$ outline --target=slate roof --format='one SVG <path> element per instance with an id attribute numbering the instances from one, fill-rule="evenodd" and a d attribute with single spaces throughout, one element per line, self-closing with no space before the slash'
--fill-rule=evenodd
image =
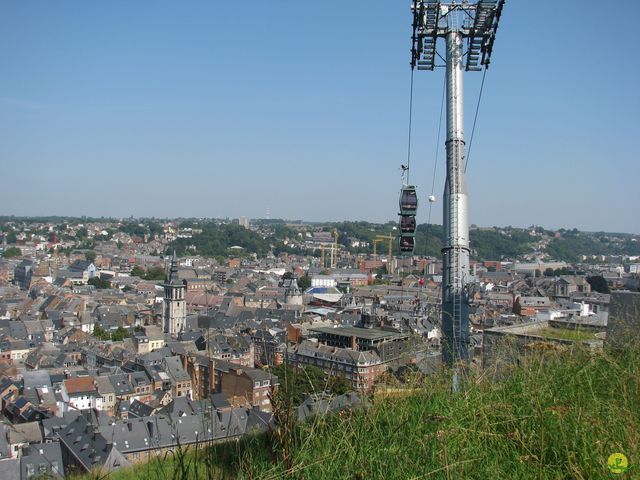
<path id="1" fill-rule="evenodd" d="M 14 459 L 7 459 L 3 460 L 1 464 L 2 472 L 2 480 L 21 480 L 20 461 L 19 457 Z"/>
<path id="2" fill-rule="evenodd" d="M 79 416 L 64 429 L 59 432 L 59 439 L 63 446 L 77 462 L 87 471 L 100 466 L 104 466 L 108 471 L 123 466 L 128 466 L 129 462 L 122 456 L 116 446 L 108 441 L 103 435 L 100 435 L 98 429 L 88 422 L 83 416 Z"/>
<path id="3" fill-rule="evenodd" d="M 297 355 L 309 357 L 318 357 L 329 361 L 346 364 L 355 365 L 373 365 L 381 363 L 380 358 L 376 352 L 372 351 L 359 351 L 343 348 L 331 347 L 306 340 L 300 344 L 292 346 L 288 348 L 289 355 Z"/>
<path id="4" fill-rule="evenodd" d="M 190 444 L 200 441 L 220 439 L 242 435 L 254 429 L 263 430 L 271 423 L 271 415 L 252 409 L 239 408 L 223 412 L 213 412 L 209 414 L 194 414 L 190 415 L 164 414 L 121 421 L 99 427 L 100 436 L 112 439 L 114 446 L 124 453 L 139 452 L 157 448 L 163 448 L 175 446 L 178 442 L 183 445 Z"/>
<path id="5" fill-rule="evenodd" d="M 262 369 L 250 368 L 228 362 L 221 360 L 216 360 L 214 366 L 215 370 L 227 373 L 231 371 L 240 371 L 246 374 L 249 378 L 255 382 L 257 381 L 261 382 L 265 380 L 270 380 L 274 384 L 278 384 L 278 377 Z"/>
<path id="6" fill-rule="evenodd" d="M 110 380 L 114 390 L 116 396 L 125 395 L 130 395 L 134 393 L 134 389 L 129 381 L 128 375 L 124 374 L 116 374 L 108 376 Z"/>
<path id="7" fill-rule="evenodd" d="M 167 373 L 171 376 L 174 381 L 189 381 L 192 379 L 189 375 L 184 369 L 181 362 L 180 357 L 176 356 L 166 357 L 164 360 L 164 364 Z"/>
<path id="8" fill-rule="evenodd" d="M 331 396 L 313 395 L 307 396 L 303 403 L 296 408 L 296 412 L 298 420 L 302 421 L 317 415 L 324 415 L 330 412 L 338 411 L 347 408 L 351 408 L 358 407 L 363 405 L 363 400 L 356 394 L 351 392 L 338 396 Z"/>
<path id="9" fill-rule="evenodd" d="M 39 443 L 43 441 L 39 421 L 19 424 L 9 425 L 6 426 L 7 440 L 9 444 L 32 443 Z"/>
<path id="10" fill-rule="evenodd" d="M 33 470 L 36 474 L 40 473 L 39 469 L 40 465 L 45 465 L 48 472 L 57 476 L 53 478 L 63 478 L 64 474 L 64 465 L 62 455 L 61 446 L 59 442 L 41 443 L 32 445 L 23 450 L 20 462 L 22 479 L 28 479 L 29 465 L 31 465 Z M 52 478 L 47 476 L 46 478 Z"/>
<path id="11" fill-rule="evenodd" d="M 142 417 L 151 416 L 154 412 L 155 409 L 151 406 L 144 403 L 136 399 L 130 404 L 129 409 L 129 415 L 132 415 L 136 417 Z"/>
<path id="12" fill-rule="evenodd" d="M 73 422 L 77 417 L 81 415 L 79 411 L 73 410 L 64 413 L 62 417 L 53 417 L 45 419 L 41 422 L 44 434 L 45 439 L 53 439 L 57 433 L 67 427 L 69 423 Z"/>

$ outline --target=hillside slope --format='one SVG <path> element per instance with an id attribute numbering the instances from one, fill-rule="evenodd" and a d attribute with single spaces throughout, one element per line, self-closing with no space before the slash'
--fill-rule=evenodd
<path id="1" fill-rule="evenodd" d="M 311 479 L 407 479 L 430 478 L 455 479 L 549 479 L 572 478 L 584 479 L 613 478 L 607 467 L 607 459 L 612 453 L 621 452 L 629 458 L 630 471 L 615 478 L 634 478 L 638 473 L 640 441 L 640 354 L 636 350 L 616 353 L 554 352 L 528 361 L 526 367 L 514 369 L 506 379 L 500 382 L 490 379 L 486 372 L 469 381 L 464 391 L 452 395 L 445 376 L 421 379 L 419 387 L 410 397 L 386 399 L 375 403 L 368 409 L 332 415 L 299 426 L 292 441 L 283 447 L 270 436 L 256 436 L 236 443 L 219 445 L 162 462 L 155 462 L 112 474 L 112 479 L 203 478 L 275 479 L 280 478 Z"/>

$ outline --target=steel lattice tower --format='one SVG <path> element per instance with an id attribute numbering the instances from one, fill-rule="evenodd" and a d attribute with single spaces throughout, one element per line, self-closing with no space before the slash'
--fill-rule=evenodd
<path id="1" fill-rule="evenodd" d="M 483 67 L 488 68 L 504 0 L 480 0 L 475 3 L 450 1 L 446 3 L 429 0 L 413 0 L 413 42 L 411 66 L 420 70 L 434 70 L 436 56 L 443 58 L 436 51 L 438 38 L 445 38 L 446 88 L 446 177 L 443 200 L 443 222 L 444 230 L 442 304 L 443 358 L 448 365 L 468 362 L 469 313 L 469 292 L 472 280 L 469 268 L 469 259 L 468 194 L 464 170 L 465 162 L 463 79 L 464 71 L 481 71 Z"/>

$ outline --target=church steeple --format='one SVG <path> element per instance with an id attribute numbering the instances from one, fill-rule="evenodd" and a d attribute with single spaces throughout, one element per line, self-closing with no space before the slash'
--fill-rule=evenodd
<path id="1" fill-rule="evenodd" d="M 180 280 L 178 272 L 178 264 L 175 249 L 174 251 L 169 268 L 165 278 L 164 291 L 164 305 L 163 322 L 164 332 L 173 336 L 177 335 L 184 330 L 186 321 L 186 302 L 185 298 L 186 290 L 186 286 L 184 282 Z"/>
<path id="2" fill-rule="evenodd" d="M 176 252 L 174 249 L 169 269 L 167 274 L 165 278 L 165 283 L 169 285 L 178 285 L 183 283 L 179 281 L 178 271 L 178 264 L 177 259 Z"/>

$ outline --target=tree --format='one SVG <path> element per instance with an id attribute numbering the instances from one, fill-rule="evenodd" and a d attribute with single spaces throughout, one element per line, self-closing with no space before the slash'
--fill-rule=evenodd
<path id="1" fill-rule="evenodd" d="M 80 241 L 86 239 L 88 236 L 88 231 L 86 228 L 82 227 L 83 228 L 78 229 L 76 233 L 76 239 Z"/>
<path id="2" fill-rule="evenodd" d="M 331 392 L 336 395 L 342 395 L 352 390 L 352 386 L 349 383 L 345 378 L 341 376 L 334 375 L 329 378 L 328 387 Z"/>
<path id="3" fill-rule="evenodd" d="M 381 279 L 383 275 L 387 274 L 387 272 L 386 267 L 378 267 L 376 270 L 376 277 L 377 279 Z"/>
<path id="4" fill-rule="evenodd" d="M 97 255 L 95 251 L 90 250 L 90 251 L 85 252 L 85 259 L 88 261 L 93 263 L 95 260 Z"/>
<path id="5" fill-rule="evenodd" d="M 6 240 L 8 244 L 15 244 L 17 241 L 17 236 L 15 232 L 16 231 L 10 230 L 12 231 L 9 231 L 6 237 Z"/>
<path id="6" fill-rule="evenodd" d="M 344 377 L 337 375 L 331 375 L 327 380 L 322 369 L 310 365 L 297 370 L 289 366 L 283 364 L 278 366 L 273 369 L 273 373 L 277 376 L 280 384 L 278 393 L 280 398 L 286 399 L 294 405 L 299 405 L 308 394 L 328 392 L 337 395 L 343 394 L 351 390 L 350 384 Z"/>
<path id="7" fill-rule="evenodd" d="M 22 253 L 20 249 L 16 247 L 9 247 L 4 251 L 3 256 L 5 258 L 13 258 L 22 256 Z"/>
<path id="8" fill-rule="evenodd" d="M 111 337 L 109 333 L 100 325 L 97 322 L 94 326 L 93 335 L 101 340 L 109 340 Z"/>
<path id="9" fill-rule="evenodd" d="M 311 286 L 311 278 L 307 275 L 300 277 L 298 280 L 298 284 L 301 290 L 305 291 L 306 290 Z"/>
<path id="10" fill-rule="evenodd" d="M 587 281 L 590 285 L 592 289 L 597 292 L 605 294 L 609 294 L 610 292 L 607 281 L 603 277 L 599 275 L 595 275 L 593 276 L 587 277 Z"/>
<path id="11" fill-rule="evenodd" d="M 111 334 L 111 339 L 114 341 L 121 341 L 128 337 L 128 331 L 121 326 L 119 326 L 114 333 Z"/>
<path id="12" fill-rule="evenodd" d="M 132 270 L 131 273 L 132 276 L 140 277 L 143 278 L 146 274 L 145 270 L 141 267 L 137 265 L 135 265 Z"/>
<path id="13" fill-rule="evenodd" d="M 143 278 L 147 280 L 164 280 L 165 276 L 165 271 L 163 267 L 159 265 L 157 266 L 153 266 L 149 268 Z"/>
<path id="14" fill-rule="evenodd" d="M 544 272 L 544 276 L 547 277 L 552 277 L 554 276 L 554 272 L 553 268 L 549 267 L 550 268 L 546 268 L 546 269 Z"/>
<path id="15" fill-rule="evenodd" d="M 111 287 L 111 282 L 107 280 L 104 280 L 99 277 L 95 277 L 88 280 L 88 284 L 91 285 L 95 286 L 96 289 L 110 289 Z"/>

